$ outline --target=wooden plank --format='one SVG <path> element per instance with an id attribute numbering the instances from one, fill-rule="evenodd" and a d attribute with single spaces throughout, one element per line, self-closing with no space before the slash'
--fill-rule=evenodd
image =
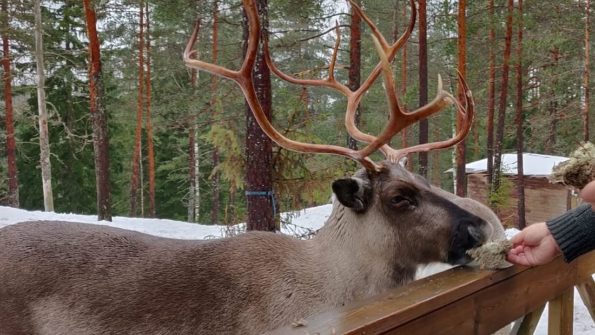
<path id="1" fill-rule="evenodd" d="M 411 334 L 428 334 L 437 335 L 460 334 L 475 334 L 475 314 L 477 306 L 475 300 L 470 300 L 469 303 L 461 305 L 455 304 L 448 305 L 441 309 L 441 313 L 436 314 L 432 317 L 431 322 L 425 318 L 420 318 L 394 329 L 381 333 L 383 334 L 392 334 L 396 335 Z M 378 334 L 380 333 L 369 327 L 350 333 L 351 334 Z"/>
<path id="2" fill-rule="evenodd" d="M 269 334 L 375 334 L 406 329 L 410 332 L 400 330 L 400 334 L 438 334 L 433 323 L 441 325 L 447 334 L 489 334 L 514 321 L 560 295 L 566 289 L 578 283 L 578 277 L 583 277 L 595 270 L 595 251 L 568 264 L 560 257 L 546 265 L 530 268 L 517 266 L 497 271 L 485 271 L 469 268 L 457 268 L 425 278 L 377 297 L 319 314 L 307 319 L 307 326 L 294 328 L 289 327 L 277 329 Z M 462 333 L 462 329 L 470 331 Z"/>
<path id="3" fill-rule="evenodd" d="M 580 296 L 583 302 L 587 308 L 594 322 L 595 322 L 595 283 L 592 277 L 586 281 L 576 286 Z"/>
<path id="4" fill-rule="evenodd" d="M 544 303 L 543 305 L 526 315 L 520 320 L 516 322 L 510 334 L 511 335 L 530 335 L 534 334 L 535 330 L 542 315 L 546 305 Z"/>
<path id="5" fill-rule="evenodd" d="M 544 266 L 530 268 L 504 281 L 494 284 L 438 310 L 428 313 L 405 325 L 396 327 L 392 332 L 403 334 L 431 334 L 427 331 L 436 320 L 443 319 L 453 324 L 462 322 L 458 314 L 452 312 L 459 309 L 466 310 L 471 308 L 475 311 L 465 317 L 474 321 L 474 329 L 466 334 L 491 334 L 507 324 L 536 309 L 546 302 L 554 298 L 573 284 L 576 273 L 576 266 L 567 264 L 560 258 Z M 439 334 L 461 334 L 455 327 L 452 331 L 447 327 L 448 331 Z"/>
<path id="6" fill-rule="evenodd" d="M 569 287 L 563 291 L 561 295 L 549 302 L 548 317 L 548 335 L 572 335 L 573 329 L 573 318 L 574 296 L 574 287 Z"/>
<path id="7" fill-rule="evenodd" d="M 291 328 L 287 327 L 278 329 L 269 334 L 330 334 L 334 332 L 338 334 L 348 334 L 355 330 L 359 331 L 363 328 L 376 333 L 389 330 L 396 325 L 405 323 L 433 310 L 437 309 L 474 292 L 481 288 L 503 280 L 527 269 L 522 267 L 512 267 L 497 271 L 489 271 L 466 267 L 458 267 L 411 283 L 405 286 L 392 290 L 381 296 L 365 300 L 346 307 L 340 308 L 309 318 L 307 327 Z"/>

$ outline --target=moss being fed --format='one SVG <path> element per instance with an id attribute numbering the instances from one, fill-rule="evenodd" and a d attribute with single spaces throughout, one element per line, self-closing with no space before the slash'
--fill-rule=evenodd
<path id="1" fill-rule="evenodd" d="M 511 266 L 511 263 L 506 261 L 506 254 L 512 247 L 512 243 L 508 240 L 500 240 L 488 242 L 478 247 L 468 250 L 467 254 L 473 258 L 475 262 L 479 265 L 481 269 L 502 269 Z"/>
<path id="2" fill-rule="evenodd" d="M 566 185 L 573 186 L 581 190 L 586 184 L 595 179 L 595 146 L 590 142 L 585 142 L 580 145 L 580 147 L 570 154 L 570 159 L 564 162 L 560 163 L 553 167 L 553 172 L 550 177 L 550 181 L 555 182 L 560 182 Z"/>

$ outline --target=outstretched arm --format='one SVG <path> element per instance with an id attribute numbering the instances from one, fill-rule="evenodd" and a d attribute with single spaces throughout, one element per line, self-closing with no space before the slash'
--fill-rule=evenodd
<path id="1" fill-rule="evenodd" d="M 587 203 L 567 212 L 560 216 L 546 222 L 536 223 L 531 225 L 512 238 L 513 247 L 506 256 L 509 261 L 517 264 L 534 266 L 547 263 L 561 253 L 567 262 L 571 261 L 581 255 L 595 249 L 595 212 L 591 209 L 595 207 L 595 180 L 583 187 L 580 196 Z"/>

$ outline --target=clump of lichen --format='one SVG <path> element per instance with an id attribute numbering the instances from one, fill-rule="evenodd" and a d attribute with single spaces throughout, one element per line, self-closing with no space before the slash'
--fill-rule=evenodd
<path id="1" fill-rule="evenodd" d="M 475 262 L 479 265 L 481 269 L 503 269 L 512 265 L 506 261 L 506 253 L 512 248 L 512 244 L 509 240 L 503 239 L 505 240 L 500 240 L 488 242 L 478 247 L 468 250 L 467 254 L 473 258 Z"/>
<path id="2" fill-rule="evenodd" d="M 595 146 L 590 142 L 583 142 L 575 151 L 570 154 L 570 159 L 564 162 L 558 164 L 553 167 L 553 172 L 549 179 L 552 182 L 558 182 L 581 189 L 591 181 L 595 179 Z"/>

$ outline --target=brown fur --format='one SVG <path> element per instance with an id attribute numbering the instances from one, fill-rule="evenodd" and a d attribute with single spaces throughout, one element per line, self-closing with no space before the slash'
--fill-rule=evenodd
<path id="1" fill-rule="evenodd" d="M 301 240 L 275 233 L 252 232 L 229 238 L 204 241 L 173 240 L 105 226 L 49 221 L 22 223 L 0 229 L 0 335 L 40 334 L 256 334 L 279 327 L 321 311 L 374 295 L 411 281 L 418 265 L 435 261 L 462 263 L 459 253 L 486 241 L 494 232 L 486 222 L 453 203 L 460 199 L 428 185 L 424 180 L 407 172 L 395 165 L 386 163 L 381 173 L 358 172 L 354 178 L 335 182 L 333 186 L 336 197 L 332 213 L 325 225 L 312 240 Z"/>

